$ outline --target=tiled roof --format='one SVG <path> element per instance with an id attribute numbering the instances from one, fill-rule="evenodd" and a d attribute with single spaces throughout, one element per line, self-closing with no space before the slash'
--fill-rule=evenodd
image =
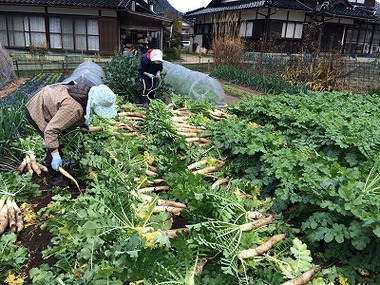
<path id="1" fill-rule="evenodd" d="M 263 7 L 276 8 L 292 10 L 298 10 L 313 13 L 324 13 L 344 17 L 350 17 L 368 19 L 379 19 L 380 11 L 372 10 L 357 6 L 353 8 L 355 6 L 350 5 L 346 8 L 344 5 L 326 6 L 321 7 L 315 0 L 258 0 L 251 1 L 244 0 L 240 1 L 235 1 L 219 4 L 218 1 L 211 2 L 211 7 L 207 7 L 203 9 L 187 12 L 184 16 L 189 18 L 201 15 L 219 13 L 225 11 L 234 11 L 258 8 Z M 378 1 L 376 2 L 376 7 L 380 9 Z M 330 1 L 324 1 L 328 3 Z"/>
<path id="2" fill-rule="evenodd" d="M 118 8 L 122 9 L 126 8 L 130 1 L 131 0 L 0 0 L 0 4 L 14 4 L 19 5 L 23 4 L 28 5 L 45 5 L 66 6 L 88 7 L 101 8 Z"/>

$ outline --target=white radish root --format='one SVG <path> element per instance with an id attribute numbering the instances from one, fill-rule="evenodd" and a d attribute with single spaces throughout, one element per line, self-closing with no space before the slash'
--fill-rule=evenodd
<path id="1" fill-rule="evenodd" d="M 285 238 L 286 234 L 279 234 L 274 236 L 273 236 L 267 240 L 267 241 L 255 248 L 240 251 L 237 255 L 239 259 L 246 259 L 254 257 L 262 254 L 268 251 L 278 242 Z"/>
<path id="2" fill-rule="evenodd" d="M 211 189 L 218 190 L 221 185 L 229 182 L 229 178 L 223 178 L 219 179 L 212 184 Z"/>
<path id="3" fill-rule="evenodd" d="M 190 170 L 191 170 L 201 166 L 207 164 L 207 159 L 205 159 L 200 161 L 199 161 L 191 164 L 186 167 Z"/>
<path id="4" fill-rule="evenodd" d="M 309 269 L 309 270 L 298 276 L 293 279 L 290 280 L 281 284 L 282 285 L 304 285 L 308 283 L 311 279 L 315 272 L 319 270 L 319 268 L 317 267 L 315 268 Z"/>
<path id="5" fill-rule="evenodd" d="M 169 206 L 155 206 L 153 209 L 153 213 L 160 213 L 167 212 L 171 213 L 175 215 L 179 215 L 182 210 L 184 210 L 184 208 L 180 208 Z"/>
<path id="6" fill-rule="evenodd" d="M 23 174 L 26 168 L 30 174 L 31 174 L 35 173 L 40 176 L 42 172 L 48 172 L 48 171 L 47 167 L 37 162 L 36 158 L 34 154 L 27 154 L 21 163 L 17 168 L 17 172 L 20 174 Z"/>
<path id="7" fill-rule="evenodd" d="M 24 227 L 23 215 L 20 209 L 15 201 L 13 201 L 13 207 L 15 211 L 16 221 L 16 232 L 19 233 Z"/>
<path id="8" fill-rule="evenodd" d="M 202 169 L 194 171 L 192 172 L 195 174 L 206 174 L 217 171 L 218 170 L 222 168 L 225 163 L 226 162 L 220 161 L 216 161 L 216 164 L 212 166 L 206 167 Z"/>
<path id="9" fill-rule="evenodd" d="M 8 198 L 6 203 L 7 207 L 8 217 L 8 224 L 11 232 L 16 233 L 17 231 L 16 215 L 15 210 L 13 206 L 13 200 L 12 202 L 10 198 Z"/>
<path id="10" fill-rule="evenodd" d="M 71 180 L 77 187 L 80 192 L 82 192 L 82 191 L 78 183 L 75 178 L 71 175 L 65 170 L 61 167 L 59 167 L 59 172 L 63 175 Z"/>
<path id="11" fill-rule="evenodd" d="M 265 225 L 267 225 L 273 222 L 274 221 L 274 217 L 273 215 L 269 215 L 268 217 L 257 220 L 244 224 L 240 225 L 240 227 L 243 232 L 252 230 L 256 229 Z"/>
<path id="12" fill-rule="evenodd" d="M 246 213 L 247 218 L 250 219 L 260 219 L 264 217 L 264 214 L 260 213 L 262 212 L 254 211 L 250 211 Z"/>
<path id="13" fill-rule="evenodd" d="M 84 132 L 100 132 L 104 130 L 102 126 L 90 126 L 87 128 L 81 128 L 81 131 Z"/>
<path id="14" fill-rule="evenodd" d="M 169 186 L 165 185 L 161 186 L 155 186 L 142 188 L 138 189 L 138 192 L 143 193 L 156 192 L 160 191 L 169 190 L 170 188 Z"/>
<path id="15" fill-rule="evenodd" d="M 145 169 L 145 173 L 146 175 L 151 177 L 157 175 L 157 173 L 153 171 L 147 169 L 146 171 Z"/>
<path id="16" fill-rule="evenodd" d="M 27 164 L 27 162 L 25 158 L 24 158 L 20 165 L 18 166 L 17 171 L 19 174 L 22 174 L 24 171 Z"/>
<path id="17" fill-rule="evenodd" d="M 8 217 L 8 209 L 6 201 L 0 211 L 0 234 L 5 233 L 3 232 L 7 229 L 9 220 Z"/>
<path id="18" fill-rule="evenodd" d="M 158 199 L 157 201 L 157 205 L 160 206 L 170 206 L 178 208 L 187 208 L 185 204 L 178 202 L 167 200 L 162 199 Z M 152 202 L 154 198 L 151 196 L 145 194 L 142 194 L 138 197 L 142 198 L 140 199 L 147 202 Z"/>

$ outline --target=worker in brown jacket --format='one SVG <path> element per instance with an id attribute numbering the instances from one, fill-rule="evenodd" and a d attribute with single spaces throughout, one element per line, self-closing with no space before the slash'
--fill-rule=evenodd
<path id="1" fill-rule="evenodd" d="M 55 84 L 46 86 L 30 97 L 27 102 L 25 108 L 25 113 L 28 120 L 41 136 L 47 149 L 45 161 L 52 178 L 57 177 L 52 183 L 57 185 L 61 184 L 62 176 L 58 174 L 58 170 L 62 163 L 62 151 L 59 144 L 59 138 L 62 133 L 67 130 L 84 125 L 89 127 L 94 113 L 99 116 L 105 118 L 112 118 L 116 116 L 116 110 L 114 106 L 116 96 L 110 88 L 103 84 L 96 86 L 90 81 L 83 80 L 79 83 L 71 82 L 68 84 Z"/>

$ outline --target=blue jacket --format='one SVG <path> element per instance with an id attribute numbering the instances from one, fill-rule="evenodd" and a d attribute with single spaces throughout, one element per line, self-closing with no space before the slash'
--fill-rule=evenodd
<path id="1" fill-rule="evenodd" d="M 143 77 L 143 73 L 146 72 L 156 75 L 159 70 L 161 72 L 163 69 L 163 65 L 162 63 L 158 64 L 153 63 L 149 58 L 149 50 L 148 52 L 142 55 L 140 64 L 138 68 L 138 72 L 141 78 L 142 75 Z"/>

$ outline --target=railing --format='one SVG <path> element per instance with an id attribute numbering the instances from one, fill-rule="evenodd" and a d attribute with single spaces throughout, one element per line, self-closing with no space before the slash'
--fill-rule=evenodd
<path id="1" fill-rule="evenodd" d="M 69 76 L 79 64 L 85 61 L 92 61 L 103 67 L 113 58 L 111 57 L 88 56 L 80 54 L 66 55 L 55 55 L 35 56 L 24 54 L 20 55 L 12 55 L 15 72 L 18 77 L 25 77 L 32 76 L 39 72 L 52 73 L 62 73 Z M 342 56 L 339 61 L 339 66 L 335 67 L 340 69 L 343 76 L 338 80 L 340 85 L 346 90 L 354 92 L 359 91 L 361 92 L 380 87 L 379 81 L 380 75 L 380 59 L 373 57 L 374 58 L 344 57 Z M 253 75 L 259 73 L 273 75 L 275 74 L 279 75 L 284 74 L 285 70 L 289 67 L 290 56 L 285 54 L 246 53 L 241 62 L 245 69 L 251 70 Z M 181 54 L 181 59 L 170 62 L 177 64 L 182 65 L 190 69 L 206 73 L 210 73 L 214 63 L 212 54 L 201 54 L 186 52 Z M 291 55 L 295 57 L 300 55 Z"/>
<path id="2" fill-rule="evenodd" d="M 104 67 L 107 62 L 111 60 L 111 57 L 99 57 L 95 56 L 75 55 L 53 55 L 35 56 L 27 54 L 16 54 L 12 55 L 13 63 L 15 72 L 18 77 L 23 77 L 32 76 L 39 72 L 52 73 L 61 73 L 65 75 L 71 74 L 74 69 L 81 63 L 85 61 L 91 61 L 96 63 L 103 67 Z"/>

